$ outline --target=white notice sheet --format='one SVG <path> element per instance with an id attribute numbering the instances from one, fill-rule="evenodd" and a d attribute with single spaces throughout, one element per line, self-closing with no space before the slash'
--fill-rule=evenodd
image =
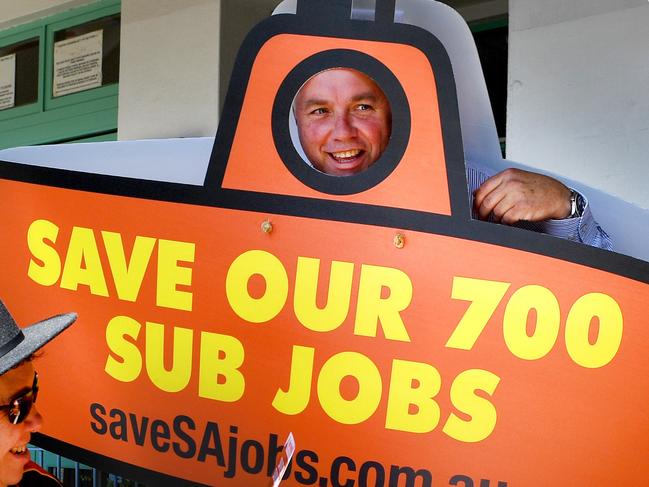
<path id="1" fill-rule="evenodd" d="M 93 32 L 54 43 L 54 52 L 53 96 L 56 97 L 102 86 L 102 60 L 103 30 L 98 30 Z"/>
<path id="2" fill-rule="evenodd" d="M 16 57 L 16 53 L 0 57 L 0 110 L 10 108 L 15 105 L 15 79 Z"/>

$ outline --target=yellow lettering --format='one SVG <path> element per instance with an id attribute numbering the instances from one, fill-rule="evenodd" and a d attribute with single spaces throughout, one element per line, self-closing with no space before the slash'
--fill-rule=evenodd
<path id="1" fill-rule="evenodd" d="M 432 399 L 439 393 L 441 386 L 441 376 L 436 368 L 428 364 L 395 359 L 393 361 L 388 400 L 385 428 L 416 433 L 425 433 L 433 430 L 439 422 L 440 416 L 440 406 Z M 411 407 L 415 410 L 411 413 Z"/>
<path id="2" fill-rule="evenodd" d="M 560 326 L 560 310 L 558 301 L 552 292 L 542 286 L 534 285 L 530 285 L 519 288 L 511 297 L 505 310 L 503 321 L 503 335 L 508 348 L 517 357 L 527 360 L 537 360 L 547 355 L 552 349 L 557 340 Z M 527 324 L 529 313 L 533 308 L 536 312 L 536 320 L 534 332 L 529 336 L 527 332 Z"/>
<path id="3" fill-rule="evenodd" d="M 610 296 L 600 293 L 591 293 L 583 296 L 574 303 L 567 317 L 565 336 L 567 351 L 574 362 L 583 367 L 590 368 L 598 368 L 607 365 L 616 355 L 619 349 L 623 334 L 623 315 L 618 303 Z M 589 334 L 591 323 L 596 316 L 599 321 L 599 329 L 596 341 L 591 344 L 589 340 Z"/>
<path id="4" fill-rule="evenodd" d="M 146 326 L 146 364 L 147 372 L 153 384 L 160 389 L 167 392 L 177 392 L 183 390 L 189 383 L 192 370 L 192 358 L 193 330 L 179 327 L 173 327 L 172 365 L 170 370 L 166 370 L 165 366 L 164 325 L 147 321 Z"/>
<path id="5" fill-rule="evenodd" d="M 412 284 L 410 279 L 403 271 L 392 268 L 367 265 L 363 265 L 361 271 L 354 334 L 361 336 L 376 337 L 379 320 L 382 326 L 385 338 L 400 341 L 410 341 L 406 328 L 399 313 L 408 307 L 412 298 Z M 390 294 L 385 298 L 381 295 L 385 288 Z"/>
<path id="6" fill-rule="evenodd" d="M 288 392 L 279 388 L 273 400 L 272 404 L 275 409 L 287 415 L 295 415 L 301 413 L 307 406 L 310 398 L 315 348 L 294 345 L 293 348 Z"/>
<path id="7" fill-rule="evenodd" d="M 134 243 L 129 262 L 127 265 L 121 234 L 113 232 L 101 231 L 110 267 L 119 299 L 132 302 L 136 301 L 156 240 L 155 238 L 137 236 Z"/>
<path id="8" fill-rule="evenodd" d="M 451 298 L 457 300 L 470 301 L 471 303 L 447 342 L 446 347 L 464 350 L 471 350 L 501 301 L 509 287 L 511 283 L 459 277 L 454 277 Z"/>
<path id="9" fill-rule="evenodd" d="M 358 424 L 368 419 L 377 410 L 382 394 L 382 383 L 380 373 L 376 366 L 368 357 L 356 352 L 342 352 L 333 356 L 324 364 L 318 377 L 317 388 L 318 397 L 324 411 L 334 420 L 343 424 Z M 341 396 L 340 386 L 343 379 L 348 376 L 354 377 L 358 383 L 358 392 L 355 398 L 348 400 Z"/>
<path id="10" fill-rule="evenodd" d="M 243 374 L 238 370 L 244 360 L 244 348 L 239 340 L 231 336 L 207 332 L 201 332 L 199 387 L 199 396 L 205 398 L 228 402 L 234 402 L 242 398 L 245 388 L 245 382 Z"/>
<path id="11" fill-rule="evenodd" d="M 280 260 L 271 253 L 260 250 L 250 250 L 238 256 L 231 264 L 226 277 L 226 294 L 230 305 L 234 312 L 244 320 L 253 323 L 263 323 L 271 320 L 282 310 L 288 295 L 288 277 L 285 269 Z M 261 275 L 265 281 L 266 287 L 263 297 L 255 298 L 249 295 L 248 288 L 248 282 L 253 275 Z"/>
<path id="12" fill-rule="evenodd" d="M 49 286 L 53 285 L 58 281 L 61 271 L 61 262 L 57 251 L 46 243 L 46 240 L 54 244 L 57 238 L 59 229 L 56 225 L 49 221 L 41 219 L 42 220 L 35 220 L 29 227 L 27 235 L 27 243 L 32 256 L 41 261 L 42 265 L 33 259 L 30 259 L 28 270 L 28 276 L 35 282 L 43 286 Z"/>
<path id="13" fill-rule="evenodd" d="M 463 442 L 472 443 L 484 440 L 494 431 L 497 420 L 497 411 L 493 404 L 488 400 L 475 394 L 476 390 L 483 391 L 491 397 L 500 381 L 498 376 L 488 371 L 479 369 L 471 369 L 463 372 L 458 375 L 451 386 L 450 395 L 453 405 L 461 412 L 471 417 L 469 421 L 463 420 L 452 412 L 442 430 L 450 437 Z"/>
<path id="14" fill-rule="evenodd" d="M 318 308 L 316 301 L 317 295 L 320 260 L 312 258 L 298 257 L 294 298 L 294 308 L 295 314 L 301 324 L 312 331 L 323 332 L 331 331 L 339 327 L 347 317 L 351 295 L 353 273 L 354 267 L 352 263 L 333 261 L 331 265 L 327 302 L 325 308 Z"/>
<path id="15" fill-rule="evenodd" d="M 139 350 L 136 344 L 126 339 L 127 336 L 133 340 L 137 340 L 141 326 L 138 322 L 131 318 L 126 316 L 116 316 L 109 321 L 106 330 L 106 342 L 109 349 L 113 353 L 108 355 L 104 371 L 113 378 L 122 382 L 131 382 L 139 377 L 142 367 L 142 358 Z M 112 354 L 116 355 L 119 358 L 114 358 Z"/>
<path id="16" fill-rule="evenodd" d="M 79 227 L 73 227 L 71 234 L 70 241 L 61 279 L 60 287 L 66 289 L 76 291 L 79 284 L 88 286 L 91 294 L 107 297 L 108 292 L 100 258 L 93 230 L 89 228 Z"/>
<path id="17" fill-rule="evenodd" d="M 190 286 L 192 282 L 192 271 L 191 267 L 178 266 L 179 262 L 193 263 L 195 254 L 195 243 L 183 242 L 160 239 L 158 243 L 158 263 L 157 284 L 156 305 L 163 307 L 188 311 L 192 311 L 192 293 L 188 291 L 181 291 L 177 289 L 178 285 Z"/>

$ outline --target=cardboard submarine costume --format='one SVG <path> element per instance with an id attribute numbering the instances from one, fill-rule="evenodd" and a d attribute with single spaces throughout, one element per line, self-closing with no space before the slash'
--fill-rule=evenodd
<path id="1" fill-rule="evenodd" d="M 271 16 L 250 32 L 239 54 L 203 185 L 88 173 L 9 162 L 0 163 L 4 232 L 1 296 L 26 317 L 46 305 L 78 310 L 79 322 L 42 360 L 48 372 L 41 401 L 48 420 L 38 444 L 79 460 L 154 485 L 269 486 L 285 439 L 292 433 L 295 449 L 281 485 L 386 486 L 628 485 L 649 478 L 646 404 L 649 397 L 646 308 L 649 297 L 649 264 L 609 252 L 513 228 L 471 220 L 455 79 L 445 46 L 430 31 L 394 21 L 395 1 L 377 1 L 372 20 L 350 19 L 351 1 L 299 1 L 296 13 Z M 377 163 L 361 174 L 342 179 L 321 173 L 304 162 L 289 131 L 291 105 L 298 90 L 313 75 L 335 66 L 356 69 L 376 80 L 392 106 L 392 137 Z"/>

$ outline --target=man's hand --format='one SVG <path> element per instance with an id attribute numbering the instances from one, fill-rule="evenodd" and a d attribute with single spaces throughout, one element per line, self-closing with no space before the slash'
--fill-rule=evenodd
<path id="1" fill-rule="evenodd" d="M 522 220 L 529 221 L 538 221 L 550 219 L 562 219 L 568 217 L 571 211 L 570 190 L 560 182 L 547 176 L 517 169 L 509 168 L 487 179 L 474 193 L 474 205 L 480 219 L 486 220 L 492 213 L 495 221 L 510 225 Z"/>

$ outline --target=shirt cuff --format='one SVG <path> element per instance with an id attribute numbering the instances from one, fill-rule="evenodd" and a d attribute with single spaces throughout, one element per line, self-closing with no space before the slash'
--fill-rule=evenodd
<path id="1" fill-rule="evenodd" d="M 612 249 L 612 244 L 609 236 L 600 227 L 593 217 L 589 203 L 586 197 L 580 194 L 584 204 L 581 216 L 577 217 L 561 219 L 553 219 L 537 222 L 526 222 L 525 227 L 533 230 L 557 237 L 566 239 L 610 250 Z"/>

